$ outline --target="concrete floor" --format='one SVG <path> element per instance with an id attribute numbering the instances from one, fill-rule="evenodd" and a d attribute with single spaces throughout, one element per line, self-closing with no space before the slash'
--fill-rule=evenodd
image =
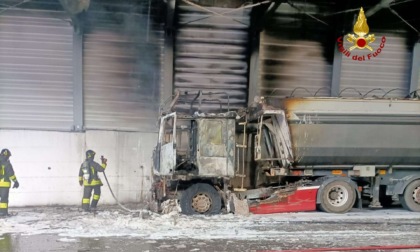
<path id="1" fill-rule="evenodd" d="M 266 251 L 264 252 L 287 250 L 303 251 L 316 248 L 336 248 L 335 252 L 344 247 L 375 246 L 414 246 L 407 251 L 420 251 L 420 213 L 408 212 L 400 209 L 382 210 L 363 210 L 355 209 L 351 213 L 340 215 L 330 215 L 318 212 L 287 214 L 250 216 L 237 219 L 233 216 L 224 216 L 208 218 L 196 217 L 184 219 L 190 222 L 202 223 L 200 228 L 195 227 L 194 232 L 188 232 L 178 235 L 155 238 L 149 234 L 141 237 L 127 236 L 121 230 L 121 237 L 113 228 L 114 234 L 102 233 L 96 237 L 92 236 L 88 237 L 78 236 L 67 236 L 64 231 L 71 226 L 73 231 L 78 228 L 70 225 L 62 226 L 59 233 L 51 233 L 53 226 L 77 217 L 71 213 L 63 214 L 65 218 L 54 218 L 51 213 L 55 212 L 58 208 L 41 208 L 36 211 L 49 214 L 42 214 L 44 220 L 24 219 L 25 209 L 20 209 L 21 213 L 17 216 L 23 220 L 16 222 L 12 219 L 3 222 L 3 232 L 8 224 L 8 229 L 17 231 L 0 235 L 0 252 L 24 252 L 75 251 L 79 252 L 96 251 L 150 251 L 161 251 L 165 252 L 182 251 L 200 251 L 204 252 L 223 251 Z M 233 235 L 224 239 L 219 236 L 212 238 L 214 234 L 226 232 L 235 222 L 242 226 L 247 225 L 243 229 L 236 227 Z M 94 221 L 104 221 L 107 217 L 97 216 L 89 225 L 88 229 L 102 228 Z M 27 230 L 36 224 L 40 225 L 36 232 L 28 233 L 22 232 L 18 228 L 23 226 Z M 208 238 L 202 239 L 198 232 L 209 233 L 218 223 L 219 225 Z M 163 218 L 157 217 L 152 227 L 162 225 Z M 254 231 L 257 236 L 249 236 L 244 238 L 241 234 L 247 235 L 246 230 Z M 399 251 L 385 249 L 379 250 L 363 250 L 366 251 Z M 167 231 L 176 233 L 175 226 L 166 226 L 175 229 Z M 162 232 L 164 229 L 157 229 L 151 232 Z M 84 221 L 80 216 L 78 221 Z M 183 229 L 189 229 L 187 224 Z M 241 224 L 240 220 L 247 220 Z"/>
<path id="2" fill-rule="evenodd" d="M 212 252 L 216 251 L 225 252 L 247 251 L 254 252 L 270 252 L 286 250 L 305 251 L 305 249 L 322 248 L 333 248 L 337 241 L 326 242 L 322 242 L 315 244 L 309 244 L 304 241 L 288 240 L 282 240 L 281 236 L 278 239 L 270 241 L 262 240 L 258 241 L 222 240 L 199 240 L 187 239 L 165 240 L 150 240 L 138 238 L 122 237 L 77 238 L 73 239 L 68 239 L 55 235 L 41 235 L 25 236 L 18 234 L 8 234 L 0 237 L 0 252 L 51 252 L 55 251 L 72 252 L 106 251 L 121 252 L 132 252 L 141 251 L 145 252 L 160 251 L 164 252 L 183 251 L 189 251 Z M 366 246 L 365 240 L 351 241 L 347 239 L 343 239 L 341 247 L 354 247 L 358 245 Z M 382 249 L 362 250 L 364 251 L 420 251 L 420 247 L 417 249 Z M 383 241 L 378 236 L 376 241 L 369 242 L 370 246 L 379 246 L 395 242 Z M 403 239 L 410 239 L 408 236 Z M 336 251 L 341 251 L 338 247 Z"/>

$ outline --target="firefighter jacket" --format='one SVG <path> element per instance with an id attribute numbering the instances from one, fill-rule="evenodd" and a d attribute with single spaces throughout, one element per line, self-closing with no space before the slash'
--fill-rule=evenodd
<path id="1" fill-rule="evenodd" d="M 82 164 L 79 171 L 79 181 L 83 181 L 83 185 L 86 186 L 95 186 L 99 185 L 102 186 L 103 184 L 98 175 L 98 172 L 104 172 L 105 168 L 106 168 L 106 164 L 104 164 L 100 165 L 100 164 L 92 160 L 86 159 Z"/>
<path id="2" fill-rule="evenodd" d="M 11 186 L 11 181 L 16 182 L 16 180 L 17 180 L 12 166 L 9 160 L 5 161 L 4 160 L 0 160 L 0 187 L 5 187 L 10 188 Z"/>

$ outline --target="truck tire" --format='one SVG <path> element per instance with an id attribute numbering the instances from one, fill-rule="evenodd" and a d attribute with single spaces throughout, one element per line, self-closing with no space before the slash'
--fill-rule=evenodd
<path id="1" fill-rule="evenodd" d="M 319 207 L 322 211 L 330 213 L 345 213 L 349 211 L 353 208 L 356 198 L 355 190 L 353 188 L 348 182 L 340 180 L 336 180 L 329 183 L 322 189 L 321 198 L 320 202 Z"/>
<path id="2" fill-rule="evenodd" d="M 401 203 L 403 207 L 404 208 L 410 211 L 416 212 L 420 212 L 420 180 L 415 180 L 408 184 L 407 186 L 404 191 L 404 192 L 399 198 Z"/>
<path id="3" fill-rule="evenodd" d="M 217 191 L 214 187 L 208 184 L 202 183 L 198 183 L 191 186 L 182 192 L 180 203 L 181 209 L 183 214 L 189 215 L 198 214 L 204 214 L 209 215 L 218 214 L 221 212 L 222 202 L 221 197 Z"/>

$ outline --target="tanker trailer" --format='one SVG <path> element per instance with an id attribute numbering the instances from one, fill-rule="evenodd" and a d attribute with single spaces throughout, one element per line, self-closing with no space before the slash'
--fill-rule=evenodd
<path id="1" fill-rule="evenodd" d="M 251 110 L 247 121 L 249 133 L 254 135 L 255 140 L 254 153 L 256 168 L 254 184 L 256 188 L 266 187 L 273 179 L 284 185 L 304 181 L 310 186 L 318 186 L 315 200 L 318 207 L 327 212 L 347 212 L 352 208 L 357 198 L 360 206 L 362 196 L 370 199 L 370 208 L 377 208 L 390 203 L 392 199 L 400 201 L 404 208 L 413 211 L 420 211 L 420 101 L 413 99 L 365 99 L 343 98 L 288 98 L 275 101 L 262 100 L 261 104 Z M 251 191 L 241 196 L 246 198 L 254 193 Z"/>

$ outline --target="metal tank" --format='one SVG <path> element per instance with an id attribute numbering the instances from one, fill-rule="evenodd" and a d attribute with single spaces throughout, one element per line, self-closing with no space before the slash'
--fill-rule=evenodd
<path id="1" fill-rule="evenodd" d="M 336 165 L 420 165 L 420 100 L 370 99 L 331 98 L 289 98 L 281 101 L 280 106 L 285 111 L 290 130 L 295 162 L 295 166 Z"/>

